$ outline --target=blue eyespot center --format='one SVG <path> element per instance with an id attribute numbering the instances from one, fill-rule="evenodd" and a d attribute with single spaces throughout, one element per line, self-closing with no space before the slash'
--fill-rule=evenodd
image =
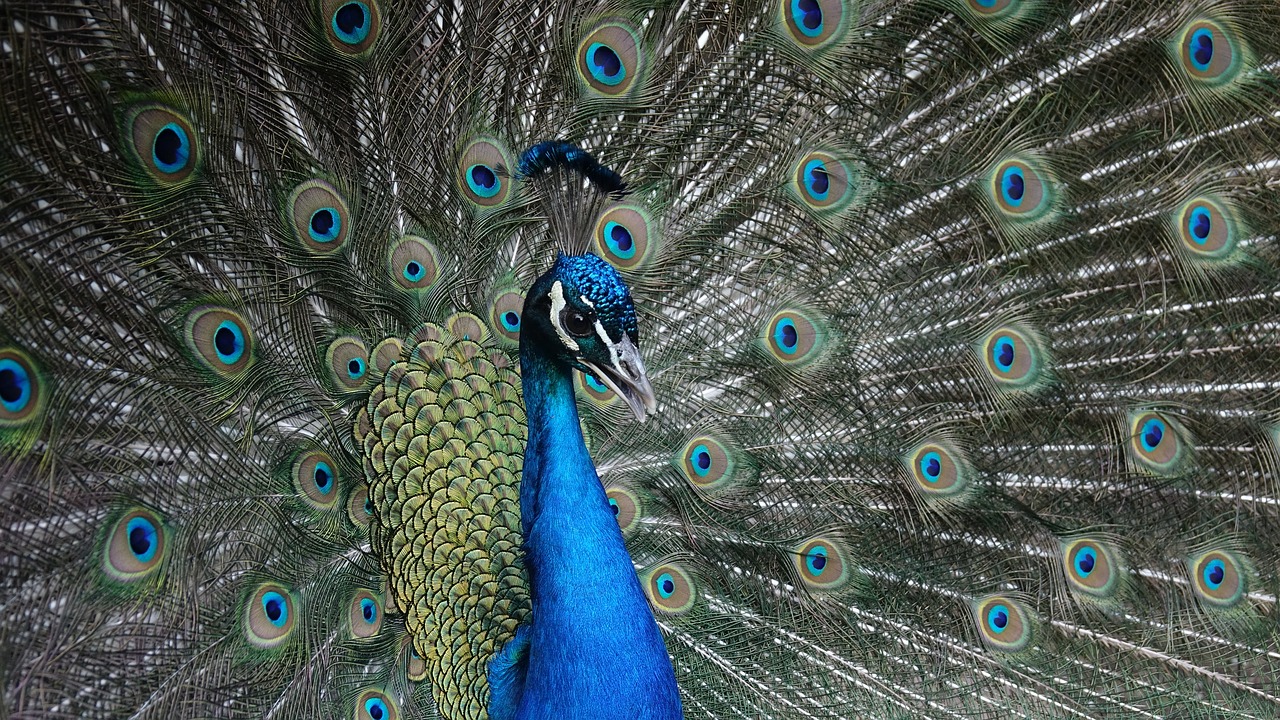
<path id="1" fill-rule="evenodd" d="M 1211 216 L 1205 208 L 1199 207 L 1193 210 L 1190 217 L 1188 227 L 1190 233 L 1197 244 L 1205 244 L 1211 231 Z"/>
<path id="2" fill-rule="evenodd" d="M 805 188 L 814 199 L 820 201 L 826 200 L 830 189 L 830 177 L 823 161 L 814 159 L 807 162 L 804 168 L 804 174 Z"/>
<path id="3" fill-rule="evenodd" d="M 505 329 L 511 332 L 519 332 L 521 324 L 521 317 L 516 311 L 506 311 L 500 315 L 500 320 Z"/>
<path id="4" fill-rule="evenodd" d="M 1096 554 L 1094 550 L 1090 548 L 1082 548 L 1076 555 L 1074 564 L 1078 574 L 1082 577 L 1086 577 L 1090 575 L 1096 566 Z"/>
<path id="5" fill-rule="evenodd" d="M 374 510 L 372 502 L 370 498 L 366 497 L 363 507 L 366 515 L 371 516 L 374 514 Z"/>
<path id="6" fill-rule="evenodd" d="M 711 460 L 710 455 L 706 450 L 701 450 L 695 454 L 695 463 L 698 468 L 705 471 L 709 469 L 711 465 Z"/>
<path id="7" fill-rule="evenodd" d="M 606 243 L 611 251 L 624 260 L 629 260 L 635 256 L 636 248 L 632 234 L 626 227 L 616 222 L 611 221 L 606 223 L 604 232 Z"/>
<path id="8" fill-rule="evenodd" d="M 269 591 L 264 593 L 261 600 L 264 613 L 269 621 L 276 627 L 283 627 L 286 623 L 288 619 L 288 606 L 286 600 L 280 593 L 273 591 Z"/>
<path id="9" fill-rule="evenodd" d="M 315 241 L 323 243 L 332 242 L 338 238 L 341 230 L 341 219 L 336 209 L 327 207 L 315 211 L 311 216 L 309 224 L 309 234 Z"/>
<path id="10" fill-rule="evenodd" d="M 657 579 L 656 586 L 660 596 L 664 599 L 670 598 L 675 593 L 676 585 L 673 576 L 669 573 L 663 573 Z"/>
<path id="11" fill-rule="evenodd" d="M 616 500 L 612 498 L 608 498 L 608 502 L 611 508 L 612 512 L 615 517 L 619 515 L 620 509 Z"/>
<path id="12" fill-rule="evenodd" d="M 466 173 L 466 177 L 469 188 L 480 197 L 488 199 L 497 195 L 501 188 L 501 184 L 496 172 L 489 166 L 482 164 L 476 164 L 469 167 Z"/>
<path id="13" fill-rule="evenodd" d="M 1212 32 L 1204 27 L 1195 31 L 1189 40 L 1189 53 L 1193 64 L 1197 70 L 1202 71 L 1208 70 L 1214 56 L 1214 45 Z"/>
<path id="14" fill-rule="evenodd" d="M 994 633 L 1003 633 L 1009 624 L 1009 609 L 1002 603 L 991 608 L 988 614 L 988 623 L 989 627 Z"/>
<path id="15" fill-rule="evenodd" d="M 403 273 L 405 279 L 411 282 L 417 282 L 423 279 L 425 275 L 425 269 L 423 265 L 416 261 L 409 261 L 405 266 Z"/>
<path id="16" fill-rule="evenodd" d="M 791 0 L 791 13 L 797 27 L 806 37 L 815 37 L 820 35 L 823 29 L 823 13 L 818 0 Z"/>
<path id="17" fill-rule="evenodd" d="M 16 413 L 24 409 L 30 400 L 31 390 L 31 379 L 26 369 L 19 363 L 11 359 L 0 359 L 0 402 L 7 411 Z"/>
<path id="18" fill-rule="evenodd" d="M 135 517 L 129 521 L 126 528 L 130 550 L 138 561 L 145 563 L 153 559 L 158 548 L 157 529 L 153 523 L 144 517 Z"/>
<path id="19" fill-rule="evenodd" d="M 189 140 L 185 131 L 176 123 L 170 122 L 163 126 L 154 138 L 152 150 L 153 160 L 157 168 L 166 173 L 177 173 L 186 167 L 190 154 Z"/>
<path id="20" fill-rule="evenodd" d="M 799 342 L 798 332 L 794 321 L 788 318 L 784 318 L 779 320 L 775 328 L 774 335 L 774 340 L 779 349 L 786 354 L 795 354 L 798 348 Z"/>
<path id="21" fill-rule="evenodd" d="M 821 545 L 816 545 L 806 554 L 806 566 L 810 573 L 816 577 L 822 575 L 828 563 L 828 549 Z"/>
<path id="22" fill-rule="evenodd" d="M 711 455 L 707 446 L 702 443 L 694 448 L 692 455 L 692 464 L 694 472 L 703 478 L 709 474 L 712 463 Z"/>
<path id="23" fill-rule="evenodd" d="M 243 332 L 235 323 L 229 320 L 223 320 L 216 329 L 214 335 L 214 347 L 220 361 L 229 365 L 236 363 L 243 356 L 245 344 Z"/>
<path id="24" fill-rule="evenodd" d="M 610 231 L 610 236 L 620 251 L 624 252 L 633 248 L 633 241 L 630 232 L 623 226 L 614 223 Z"/>
<path id="25" fill-rule="evenodd" d="M 332 28 L 339 39 L 344 43 L 354 45 L 363 42 L 368 36 L 371 30 L 370 22 L 370 14 L 367 6 L 362 2 L 348 2 L 337 9 L 332 18 Z"/>
<path id="26" fill-rule="evenodd" d="M 996 365 L 1003 371 L 1007 372 L 1012 369 L 1015 357 L 1015 347 L 1013 341 L 1007 337 L 1001 337 L 995 343 L 993 347 L 993 359 Z"/>
<path id="27" fill-rule="evenodd" d="M 1141 442 L 1144 450 L 1150 452 L 1155 450 L 1161 443 L 1166 431 L 1165 425 L 1162 421 L 1153 418 L 1146 421 L 1142 429 L 1141 436 Z"/>
<path id="28" fill-rule="evenodd" d="M 1016 207 L 1020 205 L 1024 197 L 1025 191 L 1025 178 L 1022 170 L 1016 167 L 1011 167 L 1004 171 L 1001 178 L 1001 187 L 1004 198 L 1008 203 Z"/>
<path id="29" fill-rule="evenodd" d="M 1205 584 L 1212 590 L 1216 590 L 1220 588 L 1225 579 L 1226 572 L 1225 563 L 1219 559 L 1214 559 L 1207 564 L 1203 572 Z"/>
<path id="30" fill-rule="evenodd" d="M 316 464 L 313 474 L 316 487 L 320 490 L 322 494 L 329 494 L 333 488 L 333 472 L 331 467 L 325 462 L 321 461 Z"/>
<path id="31" fill-rule="evenodd" d="M 920 460 L 921 471 L 929 482 L 935 482 L 940 478 L 942 465 L 941 460 L 941 456 L 936 452 L 928 452 Z"/>
<path id="32" fill-rule="evenodd" d="M 381 699 L 375 698 L 369 698 L 364 705 L 366 712 L 372 720 L 383 720 L 387 713 L 387 709 L 385 704 Z"/>
<path id="33" fill-rule="evenodd" d="M 371 624 L 377 619 L 377 605 L 371 598 L 363 598 L 361 601 L 361 612 L 362 616 L 366 622 Z"/>
<path id="34" fill-rule="evenodd" d="M 363 359 L 357 358 L 351 358 L 347 364 L 347 375 L 353 380 L 358 380 L 366 373 L 366 365 Z"/>
<path id="35" fill-rule="evenodd" d="M 589 68 L 593 77 L 597 80 L 607 85 L 614 86 L 620 84 L 626 77 L 625 68 L 617 52 L 607 45 L 597 42 L 590 45 L 586 53 L 589 63 Z"/>

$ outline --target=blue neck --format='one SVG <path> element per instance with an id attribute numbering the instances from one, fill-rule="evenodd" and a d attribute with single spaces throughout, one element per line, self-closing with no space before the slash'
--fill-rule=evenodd
<path id="1" fill-rule="evenodd" d="M 516 716 L 522 720 L 537 718 L 648 718 L 667 720 L 682 718 L 674 674 L 660 633 L 644 595 L 615 518 L 582 438 L 569 369 L 547 359 L 527 341 L 521 345 L 522 388 L 528 426 L 528 438 L 520 490 L 525 562 L 531 583 L 532 614 L 526 674 Z"/>

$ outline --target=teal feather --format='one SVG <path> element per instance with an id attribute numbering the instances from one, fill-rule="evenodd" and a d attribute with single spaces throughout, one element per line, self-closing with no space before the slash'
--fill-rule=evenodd
<path id="1" fill-rule="evenodd" d="M 637 425 L 627 398 L 583 366 L 570 382 L 606 506 L 584 509 L 580 531 L 614 511 L 643 598 L 665 640 L 685 717 L 897 717 L 1270 718 L 1280 713 L 1276 504 L 1280 495 L 1280 249 L 1280 52 L 1272 0 L 1106 2 L 753 0 L 728 4 L 634 0 L 576 4 L 395 1 L 18 3 L 0 9 L 0 496 L 0 714 L 22 717 L 483 717 L 523 694 L 533 608 L 516 507 L 526 439 L 518 360 L 528 292 L 562 249 L 609 260 L 630 289 L 658 411 Z M 626 182 L 628 194 L 601 196 L 562 172 L 540 179 L 520 173 L 521 152 L 548 138 L 582 147 Z M 563 677 L 592 679 L 570 657 Z"/>

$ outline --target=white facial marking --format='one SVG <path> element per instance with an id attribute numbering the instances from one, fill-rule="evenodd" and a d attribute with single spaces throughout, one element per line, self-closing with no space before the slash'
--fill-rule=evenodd
<path id="1" fill-rule="evenodd" d="M 619 360 L 616 346 L 610 338 L 597 317 L 594 324 L 596 332 L 609 351 L 610 357 L 610 363 L 613 368 L 619 368 Z"/>
<path id="2" fill-rule="evenodd" d="M 614 343 L 610 338 L 597 317 L 594 325 L 597 333 L 606 347 L 609 349 L 611 363 L 612 367 L 617 368 L 619 360 L 616 348 Z M 594 304 L 583 294 L 579 299 L 586 305 L 594 310 Z"/>
<path id="3" fill-rule="evenodd" d="M 564 344 L 573 351 L 579 350 L 579 345 L 561 326 L 559 318 L 562 310 L 566 307 L 567 303 L 564 296 L 563 287 L 561 281 L 555 281 L 549 294 L 551 302 L 550 320 L 558 335 Z"/>

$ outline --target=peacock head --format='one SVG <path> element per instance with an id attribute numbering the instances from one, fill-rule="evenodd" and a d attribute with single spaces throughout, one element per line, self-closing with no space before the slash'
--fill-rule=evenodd
<path id="1" fill-rule="evenodd" d="M 575 256 L 559 255 L 550 271 L 539 278 L 526 295 L 521 342 L 535 343 L 555 362 L 591 374 L 625 400 L 637 419 L 641 422 L 656 409 L 656 400 L 638 348 L 638 327 L 634 305 L 627 287 L 613 267 L 595 255 L 589 253 Z"/>

